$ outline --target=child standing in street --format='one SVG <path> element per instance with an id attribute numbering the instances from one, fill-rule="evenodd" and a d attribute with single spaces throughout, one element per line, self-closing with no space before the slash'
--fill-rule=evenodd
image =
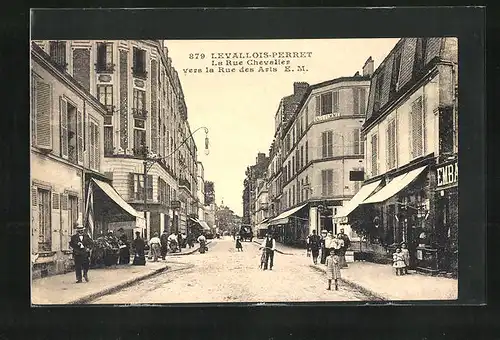
<path id="1" fill-rule="evenodd" d="M 404 241 L 401 245 L 401 253 L 402 253 L 405 265 L 404 269 L 404 273 L 407 274 L 408 274 L 409 261 L 410 255 L 409 256 L 409 251 L 405 242 Z"/>
<path id="2" fill-rule="evenodd" d="M 395 253 L 393 255 L 393 267 L 395 268 L 396 274 L 397 275 L 403 275 L 404 268 L 406 267 L 403 254 L 400 248 L 397 248 Z"/>
<path id="3" fill-rule="evenodd" d="M 331 290 L 332 279 L 333 280 L 335 285 L 335 290 L 338 290 L 338 281 L 341 277 L 340 267 L 339 263 L 340 259 L 338 255 L 337 256 L 333 250 L 330 252 L 330 256 L 326 258 L 327 272 L 328 286 L 327 290 Z"/>
<path id="4" fill-rule="evenodd" d="M 237 251 L 243 251 L 242 244 L 241 245 L 241 240 L 240 236 L 236 236 L 236 247 Z"/>

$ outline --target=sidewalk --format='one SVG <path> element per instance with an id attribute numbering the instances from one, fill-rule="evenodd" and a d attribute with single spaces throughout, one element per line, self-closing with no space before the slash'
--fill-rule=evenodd
<path id="1" fill-rule="evenodd" d="M 449 278 L 437 277 L 417 273 L 411 270 L 408 275 L 396 276 L 391 265 L 386 265 L 368 262 L 356 262 L 348 264 L 348 268 L 342 269 L 341 273 L 343 282 L 364 291 L 376 298 L 382 300 L 454 300 L 458 298 L 458 280 Z M 306 257 L 306 250 L 286 246 L 278 243 L 277 248 L 282 251 L 296 255 L 302 255 L 306 262 L 312 267 L 321 271 L 326 272 L 326 266 L 321 264 L 313 265 L 311 258 Z"/>
<path id="2" fill-rule="evenodd" d="M 179 263 L 164 261 L 160 260 L 157 262 L 147 261 L 146 266 L 135 266 L 129 265 L 115 266 L 99 269 L 89 269 L 89 278 L 90 282 L 84 282 L 77 285 L 74 272 L 37 279 L 32 281 L 31 291 L 32 305 L 61 304 L 83 304 L 102 296 L 124 288 L 137 282 L 148 278 L 164 271 L 171 271 L 184 269 L 190 267 Z M 168 254 L 167 258 L 171 256 L 188 255 L 198 251 L 200 244 L 195 244 L 193 248 L 183 248 L 181 252 Z"/>

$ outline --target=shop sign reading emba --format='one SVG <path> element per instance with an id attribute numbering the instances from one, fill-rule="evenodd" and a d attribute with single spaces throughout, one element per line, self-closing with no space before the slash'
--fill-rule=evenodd
<path id="1" fill-rule="evenodd" d="M 314 122 L 326 121 L 327 120 L 335 118 L 339 116 L 339 113 L 330 113 L 332 114 L 327 114 L 315 117 Z"/>
<path id="2" fill-rule="evenodd" d="M 451 185 L 453 184 L 457 184 L 458 182 L 458 161 L 454 161 L 456 162 L 439 167 L 436 169 L 437 179 L 437 185 L 438 187 Z"/>

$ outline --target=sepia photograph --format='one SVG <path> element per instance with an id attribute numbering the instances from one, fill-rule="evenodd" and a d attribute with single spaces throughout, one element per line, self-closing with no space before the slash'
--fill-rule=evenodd
<path id="1" fill-rule="evenodd" d="M 62 305 L 115 305 L 325 302 L 450 301 L 458 299 L 459 237 L 458 119 L 459 39 L 453 36 L 392 38 L 189 40 L 30 40 L 31 302 L 33 306 Z"/>

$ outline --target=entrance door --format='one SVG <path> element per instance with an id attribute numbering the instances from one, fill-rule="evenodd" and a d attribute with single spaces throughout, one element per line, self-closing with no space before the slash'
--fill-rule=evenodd
<path id="1" fill-rule="evenodd" d="M 38 189 L 39 218 L 39 232 L 38 249 L 41 251 L 51 251 L 51 237 L 52 233 L 51 226 L 51 212 L 50 191 L 43 189 Z"/>

